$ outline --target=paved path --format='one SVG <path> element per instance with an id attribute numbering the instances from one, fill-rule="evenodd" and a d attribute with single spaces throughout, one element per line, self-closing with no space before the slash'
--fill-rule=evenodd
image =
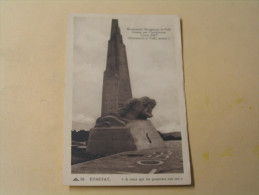
<path id="1" fill-rule="evenodd" d="M 125 152 L 101 158 L 90 161 L 76 164 L 72 166 L 72 173 L 79 174 L 141 174 L 146 174 L 169 173 L 183 173 L 182 151 L 181 146 L 181 141 L 171 141 L 167 143 L 167 147 L 161 148 L 151 149 L 136 151 Z"/>

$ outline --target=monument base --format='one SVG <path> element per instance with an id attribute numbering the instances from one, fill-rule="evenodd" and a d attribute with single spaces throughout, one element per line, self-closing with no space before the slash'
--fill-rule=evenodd
<path id="1" fill-rule="evenodd" d="M 150 120 L 133 120 L 126 125 L 130 130 L 132 136 L 134 140 L 134 143 L 137 149 L 138 150 L 154 148 L 165 147 L 165 144 L 163 140 Z"/>
<path id="2" fill-rule="evenodd" d="M 130 132 L 130 128 L 120 127 L 114 127 L 110 128 L 96 128 L 92 129 L 89 135 L 88 143 L 87 147 L 86 152 L 92 155 L 96 155 L 105 156 L 131 150 L 136 150 L 136 147 L 134 143 L 134 140 Z"/>
<path id="3" fill-rule="evenodd" d="M 152 148 L 156 148 L 165 147 L 165 144 L 161 137 L 153 125 L 150 120 L 134 120 L 130 122 L 124 127 L 108 127 L 110 128 L 105 127 L 95 128 L 91 130 L 88 141 L 87 149 L 87 153 L 94 155 L 107 156 L 109 155 L 127 151 L 132 151 Z"/>

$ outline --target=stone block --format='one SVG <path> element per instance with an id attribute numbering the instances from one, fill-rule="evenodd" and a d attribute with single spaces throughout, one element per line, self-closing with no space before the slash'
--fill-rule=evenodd
<path id="1" fill-rule="evenodd" d="M 164 142 L 153 125 L 150 120 L 134 120 L 130 122 L 124 127 L 112 127 L 104 128 L 106 127 L 95 128 L 91 130 L 88 141 L 87 152 L 93 155 L 107 156 L 109 155 L 127 151 L 132 151 L 153 148 L 157 148 L 166 147 Z"/>

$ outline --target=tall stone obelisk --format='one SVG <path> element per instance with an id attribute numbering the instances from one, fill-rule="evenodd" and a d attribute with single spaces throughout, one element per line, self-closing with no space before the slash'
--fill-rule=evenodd
<path id="1" fill-rule="evenodd" d="M 111 32 L 110 39 L 108 43 L 108 47 L 107 60 L 106 69 L 104 73 L 103 83 L 102 102 L 102 116 L 109 113 L 114 112 L 120 108 L 128 99 L 132 98 L 132 94 L 127 60 L 126 49 L 122 39 L 122 34 L 121 36 L 120 30 L 117 19 L 112 19 Z"/>
<path id="2" fill-rule="evenodd" d="M 106 69 L 104 73 L 102 101 L 102 116 L 97 120 L 96 124 L 101 123 L 90 130 L 86 152 L 94 156 L 105 156 L 122 152 L 154 148 L 165 146 L 162 139 L 157 132 L 155 128 L 149 120 L 131 120 L 126 122 L 109 113 L 116 112 L 119 108 L 123 106 L 126 101 L 132 98 L 132 94 L 128 66 L 125 46 L 123 43 L 122 38 L 118 24 L 118 20 L 114 19 L 112 20 L 111 35 L 108 46 L 107 62 Z"/>

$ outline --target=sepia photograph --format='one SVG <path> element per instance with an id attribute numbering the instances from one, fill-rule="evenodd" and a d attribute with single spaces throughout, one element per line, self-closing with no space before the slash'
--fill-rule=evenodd
<path id="1" fill-rule="evenodd" d="M 182 1 L 165 0 L 161 1 L 142 0 L 137 1 L 105 0 L 94 1 L 42 0 L 33 1 L 23 0 L 0 0 L 0 183 L 0 195 L 144 195 L 259 195 L 259 189 L 259 89 L 259 1 L 208 1 L 204 0 Z"/>
<path id="2" fill-rule="evenodd" d="M 67 62 L 66 104 L 65 111 L 66 112 L 64 150 L 64 182 L 68 185 L 185 185 L 190 184 L 190 166 L 186 114 L 181 46 L 180 20 L 178 16 L 154 16 L 100 15 L 69 15 L 68 22 Z"/>

